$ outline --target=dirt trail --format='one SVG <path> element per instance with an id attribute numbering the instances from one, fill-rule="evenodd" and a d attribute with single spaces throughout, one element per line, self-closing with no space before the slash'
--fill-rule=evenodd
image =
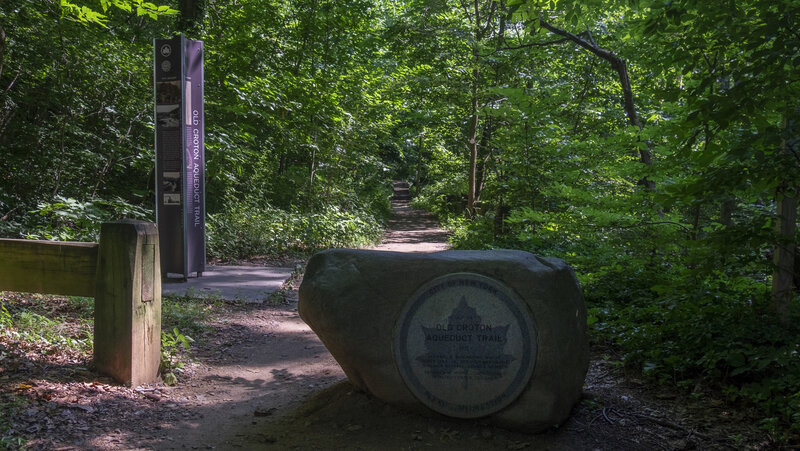
<path id="1" fill-rule="evenodd" d="M 724 405 L 700 406 L 670 392 L 658 393 L 640 383 L 622 379 L 618 367 L 601 358 L 594 358 L 585 382 L 586 399 L 576 406 L 571 417 L 560 427 L 541 434 L 532 435 L 498 429 L 481 420 L 458 420 L 436 415 L 422 416 L 401 411 L 352 388 L 337 363 L 297 314 L 297 282 L 278 306 L 251 304 L 226 306 L 225 315 L 218 315 L 192 350 L 197 361 L 187 366 L 176 387 L 158 384 L 132 389 L 117 386 L 73 364 L 54 369 L 61 375 L 27 379 L 41 403 L 23 412 L 30 427 L 29 442 L 33 449 L 81 450 L 86 449 L 110 450 L 233 449 L 407 450 L 412 449 L 469 450 L 549 449 L 554 450 L 642 450 L 719 449 L 740 448 L 750 435 Z M 399 184 L 400 197 L 394 201 L 394 214 L 384 243 L 374 249 L 426 252 L 446 249 L 446 235 L 429 215 L 410 209 Z M 740 443 L 729 437 L 743 433 Z M 45 368 L 30 369 L 46 374 Z"/>
<path id="2" fill-rule="evenodd" d="M 396 181 L 393 184 L 395 194 L 392 200 L 392 214 L 384 237 L 381 244 L 372 248 L 378 250 L 419 253 L 441 251 L 449 248 L 447 241 L 448 234 L 441 229 L 433 216 L 424 211 L 412 209 L 409 204 L 410 198 L 408 183 Z"/>

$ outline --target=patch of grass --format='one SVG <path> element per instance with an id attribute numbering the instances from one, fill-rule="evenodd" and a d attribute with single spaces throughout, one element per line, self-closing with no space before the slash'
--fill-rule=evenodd
<path id="1" fill-rule="evenodd" d="M 88 297 L 67 296 L 66 299 L 67 306 L 77 315 L 88 320 L 94 319 L 94 298 Z"/>
<path id="2" fill-rule="evenodd" d="M 193 296 L 191 292 L 184 296 L 172 295 L 167 295 L 162 297 L 162 330 L 169 331 L 176 329 L 185 334 L 196 335 L 204 331 L 206 326 L 203 324 L 209 320 L 214 309 L 222 305 L 224 301 L 217 297 L 201 297 Z"/>
<path id="3" fill-rule="evenodd" d="M 206 324 L 211 318 L 216 309 L 220 309 L 225 302 L 217 296 L 196 296 L 191 291 L 184 296 L 168 295 L 162 297 L 162 327 L 161 366 L 160 370 L 163 381 L 168 385 L 175 385 L 178 381 L 178 375 L 182 372 L 184 364 L 191 359 L 190 346 L 195 340 L 192 336 L 200 338 L 207 328 Z"/>
<path id="4" fill-rule="evenodd" d="M 274 306 L 288 304 L 287 294 L 300 282 L 305 271 L 305 265 L 301 264 L 297 264 L 288 279 L 276 291 L 272 292 L 266 300 L 267 305 Z"/>
<path id="5" fill-rule="evenodd" d="M 45 347 L 51 352 L 57 349 L 70 349 L 86 353 L 92 349 L 93 337 L 92 324 L 88 322 L 78 323 L 77 325 L 51 319 L 36 313 L 28 311 L 21 311 L 12 320 L 15 330 L 11 332 L 11 336 L 25 342 L 38 343 Z"/>
<path id="6" fill-rule="evenodd" d="M 14 341 L 38 347 L 42 353 L 51 353 L 63 350 L 69 350 L 85 353 L 91 352 L 93 341 L 93 330 L 92 314 L 93 308 L 87 309 L 84 298 L 72 298 L 14 293 L 0 293 L 0 335 Z"/>
<path id="7" fill-rule="evenodd" d="M 188 358 L 190 345 L 194 340 L 190 337 L 186 336 L 179 332 L 176 327 L 170 332 L 162 331 L 161 337 L 162 339 L 160 369 L 163 381 L 167 385 L 175 385 L 178 380 L 176 374 L 181 372 L 184 365 L 184 360 Z"/>
<path id="8" fill-rule="evenodd" d="M 88 298 L 21 293 L 0 292 L 0 338 L 9 348 L 0 348 L 0 369 L 5 356 L 1 351 L 5 349 L 15 349 L 28 353 L 56 356 L 66 353 L 76 353 L 90 359 L 93 347 L 93 331 L 94 299 Z M 224 302 L 218 297 L 200 297 L 190 293 L 186 296 L 169 295 L 162 298 L 161 371 L 165 383 L 174 384 L 185 363 L 191 360 L 189 348 L 195 337 L 201 337 L 207 329 L 206 325 L 214 312 L 222 309 Z M 0 450 L 20 448 L 14 437 L 5 437 L 3 426 L 0 423 Z M 10 408 L 5 399 L 0 397 L 0 411 L 6 418 Z"/>

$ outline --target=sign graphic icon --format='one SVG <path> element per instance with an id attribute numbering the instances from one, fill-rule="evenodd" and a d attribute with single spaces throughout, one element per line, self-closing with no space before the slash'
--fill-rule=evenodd
<path id="1" fill-rule="evenodd" d="M 409 299 L 396 324 L 394 334 L 394 355 L 400 374 L 410 391 L 424 404 L 433 410 L 446 415 L 461 418 L 476 418 L 492 414 L 508 406 L 522 393 L 532 376 L 537 354 L 537 335 L 532 316 L 527 306 L 514 291 L 495 279 L 472 273 L 452 273 L 436 279 L 424 285 Z"/>
<path id="2" fill-rule="evenodd" d="M 475 310 L 467 304 L 466 299 L 463 295 L 458 305 L 449 316 L 447 324 L 438 324 L 434 327 L 421 326 L 425 336 L 425 346 L 428 352 L 415 359 L 427 368 L 431 377 L 442 379 L 454 373 L 463 373 L 463 384 L 466 391 L 469 387 L 471 372 L 483 375 L 489 380 L 500 378 L 503 372 L 515 359 L 512 355 L 503 353 L 510 324 L 500 326 L 485 324 Z"/>
<path id="3" fill-rule="evenodd" d="M 172 51 L 172 47 L 168 44 L 165 44 L 161 46 L 160 51 L 161 55 L 165 57 L 167 57 L 171 55 Z"/>

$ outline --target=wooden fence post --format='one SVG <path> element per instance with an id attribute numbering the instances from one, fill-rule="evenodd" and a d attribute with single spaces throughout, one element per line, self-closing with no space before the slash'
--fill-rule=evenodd
<path id="1" fill-rule="evenodd" d="M 95 295 L 94 360 L 98 370 L 129 386 L 136 386 L 157 380 L 160 361 L 161 329 L 161 282 L 158 232 L 155 224 L 141 221 L 124 220 L 102 224 L 99 245 Z"/>

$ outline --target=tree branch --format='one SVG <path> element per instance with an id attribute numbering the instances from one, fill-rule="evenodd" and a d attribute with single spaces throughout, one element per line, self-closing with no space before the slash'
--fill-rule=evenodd
<path id="1" fill-rule="evenodd" d="M 532 47 L 540 47 L 565 43 L 571 41 L 567 38 L 557 40 L 540 42 L 530 43 L 512 47 L 505 47 L 498 50 L 513 50 Z"/>
<path id="2" fill-rule="evenodd" d="M 489 11 L 485 18 L 485 25 L 482 28 L 478 22 L 478 27 L 483 29 L 480 30 L 481 34 L 485 36 L 488 32 L 492 23 L 494 14 L 496 10 L 497 5 L 495 1 L 491 1 Z"/>
<path id="3" fill-rule="evenodd" d="M 528 43 L 529 44 L 521 44 L 517 46 L 511 46 L 501 47 L 496 49 L 489 53 L 479 55 L 483 57 L 491 56 L 501 51 L 511 50 L 515 50 L 534 47 L 543 47 L 553 45 L 561 44 L 571 42 L 571 40 L 567 38 L 562 39 L 549 41 Z M 584 35 L 582 33 L 577 36 Z M 503 42 L 506 42 L 504 38 Z"/>
<path id="4" fill-rule="evenodd" d="M 641 130 L 643 127 L 639 119 L 633 99 L 633 94 L 625 60 L 619 57 L 612 51 L 598 47 L 589 34 L 590 42 L 584 39 L 579 36 L 558 28 L 547 22 L 541 15 L 539 21 L 540 25 L 552 33 L 556 34 L 574 42 L 595 55 L 609 62 L 612 68 L 617 72 L 619 80 L 623 93 L 623 107 L 631 125 L 635 126 Z M 649 148 L 639 148 L 640 161 L 647 165 L 652 165 L 652 158 Z M 649 188 L 654 188 L 653 182 L 645 182 Z"/>
<path id="5" fill-rule="evenodd" d="M 594 47 L 598 47 L 597 43 L 596 42 L 591 34 L 591 33 L 589 28 L 587 24 L 586 29 L 586 34 L 587 34 L 590 41 Z"/>
<path id="6" fill-rule="evenodd" d="M 473 17 L 471 13 L 469 12 L 469 8 L 465 1 L 463 0 L 461 0 L 460 3 L 463 9 L 465 14 L 470 21 L 471 22 L 473 21 Z"/>
<path id="7" fill-rule="evenodd" d="M 17 74 L 7 87 L 5 88 L 4 93 L 10 91 L 21 74 L 22 72 L 22 63 L 21 63 Z"/>
<path id="8" fill-rule="evenodd" d="M 1 77 L 4 63 L 4 59 L 6 39 L 6 35 L 4 30 L 2 26 L 0 26 L 0 75 Z"/>
<path id="9" fill-rule="evenodd" d="M 555 27 L 540 17 L 540 23 L 542 27 L 553 33 L 561 36 L 574 42 L 599 57 L 609 62 L 614 70 L 618 73 L 619 79 L 623 92 L 624 107 L 630 123 L 642 129 L 633 101 L 632 91 L 625 61 L 619 57 L 613 52 L 602 48 L 587 41 L 576 35 Z"/>

